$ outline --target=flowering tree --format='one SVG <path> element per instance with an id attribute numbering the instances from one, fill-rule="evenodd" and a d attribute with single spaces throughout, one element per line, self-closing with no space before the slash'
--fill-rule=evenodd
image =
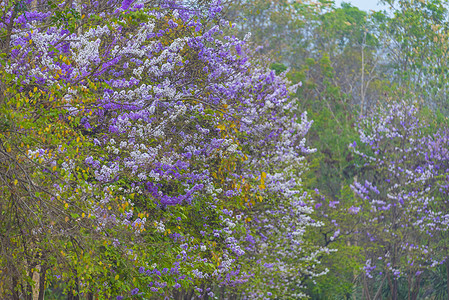
<path id="1" fill-rule="evenodd" d="M 415 106 L 402 103 L 388 106 L 370 118 L 361 121 L 360 132 L 361 147 L 355 143 L 350 146 L 356 155 L 360 155 L 365 161 L 362 167 L 365 171 L 363 178 L 357 178 L 351 186 L 360 203 L 352 208 L 352 213 L 361 216 L 362 220 L 357 229 L 360 236 L 358 241 L 365 244 L 367 261 L 365 267 L 364 294 L 380 295 L 384 282 L 388 283 L 390 292 L 393 298 L 404 297 L 399 295 L 398 284 L 400 277 L 406 278 L 408 285 L 408 296 L 415 300 L 418 296 L 423 271 L 434 267 L 445 259 L 433 245 L 433 235 L 446 229 L 444 212 L 438 206 L 442 197 L 436 197 L 435 192 L 443 192 L 443 187 L 437 183 L 448 170 L 443 167 L 446 163 L 445 148 L 439 146 L 443 140 L 440 134 L 432 133 L 424 119 L 420 117 L 420 112 Z M 380 277 L 381 282 L 376 290 L 370 291 L 367 281 L 375 276 Z"/>
<path id="2" fill-rule="evenodd" d="M 310 218 L 309 196 L 302 191 L 300 181 L 301 170 L 305 168 L 303 156 L 313 151 L 305 146 L 305 136 L 311 124 L 304 113 L 299 119 L 286 79 L 250 62 L 242 40 L 223 35 L 222 29 L 231 25 L 219 17 L 220 3 L 213 3 L 205 10 L 194 10 L 178 2 L 163 2 L 157 7 L 135 1 L 112 1 L 55 1 L 30 3 L 26 1 L 2 2 L 2 63 L 0 155 L 2 252 L 0 278 L 2 293 L 16 299 L 26 295 L 42 299 L 48 283 L 66 282 L 66 290 L 71 298 L 85 293 L 90 297 L 121 299 L 138 295 L 152 298 L 173 297 L 212 296 L 217 287 L 235 286 L 246 282 L 257 289 L 249 298 L 292 294 L 288 288 L 305 276 L 319 275 L 314 266 L 318 254 L 327 251 L 305 242 L 302 237 L 307 227 L 320 225 Z M 270 284 L 261 284 L 268 274 L 273 275 Z M 248 263 L 259 262 L 261 266 L 256 268 Z"/>

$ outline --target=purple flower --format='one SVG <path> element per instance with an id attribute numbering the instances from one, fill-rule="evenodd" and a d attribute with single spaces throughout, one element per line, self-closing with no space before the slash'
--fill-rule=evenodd
<path id="1" fill-rule="evenodd" d="M 122 3 L 121 7 L 123 10 L 127 10 L 130 6 L 132 4 L 133 0 L 123 0 Z"/>
<path id="2" fill-rule="evenodd" d="M 360 207 L 351 206 L 348 210 L 350 214 L 358 214 L 359 210 L 360 212 Z"/>

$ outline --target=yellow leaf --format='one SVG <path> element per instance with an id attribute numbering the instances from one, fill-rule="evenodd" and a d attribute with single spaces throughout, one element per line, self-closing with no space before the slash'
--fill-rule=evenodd
<path id="1" fill-rule="evenodd" d="M 261 174 L 261 180 L 260 178 L 261 183 L 259 187 L 262 189 L 265 189 L 265 182 L 266 174 L 267 173 L 263 172 Z"/>
<path id="2" fill-rule="evenodd" d="M 65 203 L 65 207 L 64 205 L 65 209 L 68 209 L 68 205 L 69 207 L 68 203 Z"/>
<path id="3" fill-rule="evenodd" d="M 14 185 L 17 185 L 18 181 L 16 178 L 14 181 Z"/>
<path id="4" fill-rule="evenodd" d="M 116 280 L 120 279 L 119 278 L 119 275 L 118 274 L 113 278 Z"/>

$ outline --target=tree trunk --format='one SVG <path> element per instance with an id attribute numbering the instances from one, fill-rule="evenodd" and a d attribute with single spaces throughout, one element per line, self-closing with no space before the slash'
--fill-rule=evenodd
<path id="1" fill-rule="evenodd" d="M 393 278 L 393 285 L 392 296 L 392 300 L 398 300 L 398 283 L 397 278 Z"/>
<path id="2" fill-rule="evenodd" d="M 370 293 L 368 287 L 367 279 L 366 278 L 366 274 L 363 274 L 363 278 L 364 294 L 365 295 L 364 299 L 369 300 L 371 300 Z"/>
<path id="3" fill-rule="evenodd" d="M 393 283 L 391 279 L 389 271 L 385 271 L 387 272 L 387 278 L 390 291 L 392 294 L 393 288 Z"/>
<path id="4" fill-rule="evenodd" d="M 383 278 L 381 283 L 376 293 L 373 298 L 373 300 L 377 300 L 378 298 L 382 298 L 382 290 L 384 282 L 387 276 L 385 275 Z"/>
<path id="5" fill-rule="evenodd" d="M 33 300 L 37 300 L 39 299 L 40 289 L 40 278 L 41 266 L 39 265 L 37 265 L 35 270 L 32 275 L 33 286 L 32 287 L 32 298 Z"/>
<path id="6" fill-rule="evenodd" d="M 45 283 L 47 267 L 45 265 L 41 268 L 41 272 L 39 282 L 39 289 L 38 300 L 44 300 L 45 290 Z"/>
<path id="7" fill-rule="evenodd" d="M 414 288 L 413 288 L 411 300 L 417 300 L 418 298 L 420 287 L 421 278 L 421 274 L 417 276 L 415 280 Z"/>
<path id="8" fill-rule="evenodd" d="M 185 296 L 184 295 L 184 300 L 190 300 L 192 299 L 194 294 L 194 290 L 190 290 L 192 291 L 187 292 Z"/>

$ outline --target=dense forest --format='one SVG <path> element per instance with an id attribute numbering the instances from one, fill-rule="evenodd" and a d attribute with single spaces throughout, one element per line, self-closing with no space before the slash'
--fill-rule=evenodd
<path id="1" fill-rule="evenodd" d="M 449 46 L 449 2 L 441 0 L 381 0 L 387 10 L 366 12 L 344 1 L 339 7 L 333 0 L 0 0 L 0 299 L 26 300 L 163 299 L 367 299 L 449 299 Z"/>

